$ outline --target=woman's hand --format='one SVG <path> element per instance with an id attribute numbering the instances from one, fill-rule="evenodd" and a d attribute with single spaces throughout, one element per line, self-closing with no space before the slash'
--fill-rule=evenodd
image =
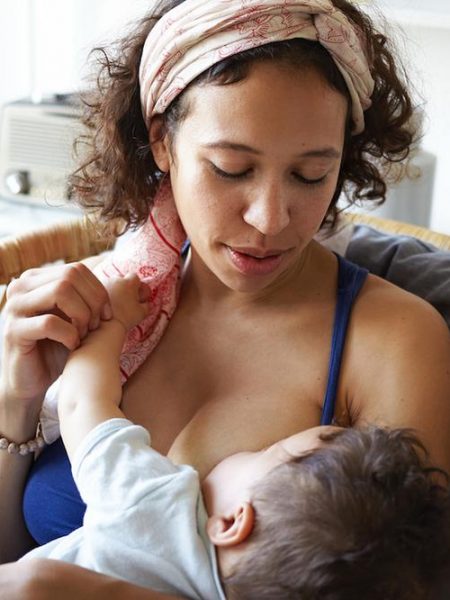
<path id="1" fill-rule="evenodd" d="M 68 600 L 181 600 L 181 598 L 167 595 L 127 583 L 65 562 L 46 559 L 30 559 L 15 563 L 11 563 L 0 566 L 0 597 L 4 600 L 53 600 L 62 598 Z"/>
<path id="2" fill-rule="evenodd" d="M 98 327 L 101 319 L 110 319 L 112 314 L 106 289 L 92 272 L 82 263 L 27 270 L 7 287 L 7 303 L 4 310 L 5 318 L 2 360 L 2 376 L 0 382 L 0 393 L 4 399 L 20 400 L 34 404 L 40 402 L 49 386 L 60 374 L 65 363 L 68 351 L 75 349 L 89 331 Z"/>

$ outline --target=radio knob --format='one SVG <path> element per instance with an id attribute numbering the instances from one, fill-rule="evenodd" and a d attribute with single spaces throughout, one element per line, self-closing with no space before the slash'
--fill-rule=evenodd
<path id="1" fill-rule="evenodd" d="M 10 193 L 15 195 L 22 194 L 28 194 L 30 191 L 30 186 L 29 171 L 14 171 L 7 174 L 5 178 L 5 184 Z"/>

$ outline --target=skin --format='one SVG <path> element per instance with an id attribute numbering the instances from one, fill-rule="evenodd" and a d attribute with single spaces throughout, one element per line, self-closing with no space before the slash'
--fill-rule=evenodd
<path id="1" fill-rule="evenodd" d="M 122 394 L 119 364 L 120 355 L 128 330 L 142 321 L 148 313 L 148 289 L 143 286 L 136 275 L 129 275 L 123 278 L 111 278 L 106 283 L 113 311 L 113 318 L 88 335 L 79 347 L 70 354 L 61 377 L 58 399 L 58 411 L 62 438 L 72 464 L 80 445 L 89 433 L 100 424 L 110 419 L 126 417 L 119 407 Z M 206 530 L 211 542 L 216 546 L 218 562 L 222 576 L 227 577 L 246 553 L 247 543 L 251 538 L 255 520 L 252 501 L 255 485 L 266 477 L 273 469 L 297 456 L 323 446 L 323 435 L 340 428 L 329 426 L 319 426 L 295 434 L 268 447 L 255 452 L 239 452 L 225 458 L 214 467 L 201 483 L 202 493 L 208 517 Z"/>
<path id="2" fill-rule="evenodd" d="M 210 299 L 232 301 L 237 307 L 284 298 L 298 278 L 304 264 L 305 251 L 326 213 L 337 182 L 344 139 L 344 122 L 348 104 L 340 94 L 328 88 L 314 72 L 301 74 L 278 66 L 256 65 L 253 78 L 233 86 L 208 86 L 199 88 L 188 95 L 191 112 L 175 137 L 175 156 L 171 153 L 167 138 L 151 147 L 161 169 L 169 172 L 177 208 L 193 248 L 189 276 L 195 290 L 201 289 L 202 302 Z M 279 267 L 266 276 L 241 274 L 234 266 L 229 256 L 229 249 L 250 249 L 249 254 L 266 253 L 283 255 Z M 266 84 L 280 71 L 285 84 L 268 96 Z M 151 128 L 151 136 L 158 136 L 158 119 Z M 205 117 L 209 108 L 217 103 L 222 107 Z M 273 114 L 273 104 L 281 107 L 278 116 Z M 259 105 L 256 112 L 252 107 L 256 97 Z M 298 108 L 283 114 L 291 104 Z M 308 156 L 312 152 L 321 152 L 324 156 Z M 286 85 L 293 77 L 296 85 Z M 246 128 L 242 129 L 243 120 L 248 120 Z M 229 175 L 223 178 L 217 169 Z"/>
<path id="3" fill-rule="evenodd" d="M 302 326 L 298 306 L 305 305 L 305 322 L 322 321 L 327 336 L 331 332 L 335 289 L 335 259 L 310 242 L 325 216 L 338 176 L 347 107 L 343 96 L 327 87 L 315 73 L 298 74 L 292 87 L 293 72 L 266 65 L 254 71 L 255 76 L 234 86 L 208 86 L 192 90 L 189 96 L 191 111 L 174 138 L 172 155 L 168 138 L 153 144 L 152 150 L 162 170 L 169 170 L 178 210 L 194 249 L 185 270 L 180 306 L 147 370 L 138 374 L 125 390 L 124 408 L 129 394 L 135 398 L 152 383 L 168 401 L 151 415 L 134 413 L 134 418 L 158 419 L 155 444 L 176 459 L 183 457 L 205 474 L 221 459 L 248 444 L 254 450 L 318 422 L 321 398 L 306 388 L 297 357 L 305 352 L 297 332 Z M 249 247 L 262 251 L 284 250 L 279 268 L 266 276 L 244 276 L 232 266 L 226 247 Z M 287 374 L 281 419 L 279 413 L 279 387 L 267 370 L 268 352 L 260 343 L 270 322 L 272 351 L 278 358 L 273 369 Z M 304 367 L 315 369 L 321 388 L 325 384 L 327 348 L 314 347 L 323 353 L 320 371 L 310 363 Z M 310 278 L 317 268 L 331 279 L 309 293 Z M 211 164 L 232 173 L 249 172 L 244 179 L 228 180 L 216 174 Z M 207 146 L 223 142 L 251 146 L 255 153 Z M 266 99 L 267 84 L 275 77 L 281 85 L 274 86 L 274 97 Z M 291 419 L 301 396 L 311 399 L 304 408 Z M 312 186 L 299 178 L 318 179 L 325 176 L 324 183 Z M 187 372 L 186 352 L 193 347 L 196 351 Z M 150 136 L 161 138 L 157 119 Z M 312 157 L 303 154 L 326 151 L 326 156 Z M 272 108 L 274 103 L 281 105 L 275 119 Z M 261 425 L 268 418 L 274 429 Z M 208 330 L 208 345 L 204 344 L 204 330 Z M 177 371 L 176 383 L 168 374 Z M 208 434 L 206 422 L 215 425 Z M 207 111 L 209 106 L 218 106 L 216 111 Z M 261 413 L 261 421 L 252 415 Z"/>
<path id="4" fill-rule="evenodd" d="M 295 434 L 257 452 L 240 452 L 227 457 L 215 466 L 202 482 L 202 492 L 208 516 L 207 532 L 211 541 L 216 547 L 218 563 L 222 577 L 228 577 L 233 573 L 241 560 L 245 558 L 255 522 L 255 515 L 252 502 L 255 486 L 260 482 L 275 468 L 297 456 L 307 453 L 326 444 L 321 438 L 324 434 L 341 429 L 333 426 L 318 426 Z"/>
<path id="5" fill-rule="evenodd" d="M 254 486 L 276 467 L 306 453 L 321 447 L 326 443 L 322 439 L 322 435 L 342 429 L 334 426 L 318 426 L 292 435 L 256 452 L 239 452 L 227 457 L 214 467 L 202 482 L 202 490 L 207 511 L 209 515 L 227 516 L 234 513 L 243 502 L 251 502 Z"/>
<path id="6" fill-rule="evenodd" d="M 179 462 L 191 463 L 205 476 L 223 458 L 240 451 L 255 451 L 318 424 L 325 390 L 336 292 L 337 258 L 312 240 L 324 217 L 338 176 L 339 158 L 311 156 L 311 152 L 331 148 L 341 153 L 347 108 L 344 99 L 312 71 L 300 73 L 265 62 L 253 67 L 247 80 L 228 86 L 207 85 L 189 90 L 190 112 L 178 129 L 171 147 L 157 118 L 149 131 L 155 157 L 163 171 L 168 169 L 182 221 L 193 243 L 192 256 L 184 268 L 180 304 L 162 341 L 125 387 L 122 409 L 128 418 L 151 429 L 155 448 Z M 338 390 L 335 415 L 341 425 L 357 426 L 368 422 L 415 428 L 430 452 L 432 462 L 450 468 L 450 372 L 450 337 L 444 322 L 428 304 L 371 275 L 357 299 L 349 325 Z M 19 278 L 9 291 L 0 397 L 2 433 L 20 442 L 31 437 L 44 391 L 56 372 L 48 367 L 50 351 L 60 366 L 65 357 L 60 345 L 39 341 L 47 337 L 72 350 L 86 331 L 100 321 L 107 298 L 102 286 L 80 266 L 42 270 Z M 3 560 L 11 560 L 29 545 L 20 514 L 20 494 L 30 462 L 13 463 L 5 453 L 0 458 L 0 479 L 2 483 L 0 540 L 15 540 L 1 551 Z M 263 277 L 245 276 L 233 269 L 226 246 L 264 250 L 287 250 L 275 272 Z M 259 153 L 204 146 L 218 140 L 247 145 Z M 248 171 L 248 177 L 236 180 L 222 179 L 211 168 L 210 162 L 229 172 Z M 310 179 L 326 176 L 325 182 L 315 187 L 299 181 L 294 173 Z M 61 307 L 72 323 L 55 316 L 55 306 Z M 148 389 L 161 401 L 153 407 L 147 401 Z"/>

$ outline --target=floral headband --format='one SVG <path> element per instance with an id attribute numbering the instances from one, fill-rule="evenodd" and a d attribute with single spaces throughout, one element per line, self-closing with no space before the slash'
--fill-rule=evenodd
<path id="1" fill-rule="evenodd" d="M 364 110 L 370 107 L 374 84 L 359 32 L 343 13 L 327 0 L 186 0 L 162 17 L 151 30 L 145 42 L 140 68 L 141 101 L 144 118 L 148 127 L 152 115 L 163 113 L 171 102 L 200 74 L 226 57 L 270 43 L 299 38 L 317 41 L 327 49 L 345 79 L 352 101 L 353 134 L 364 131 Z"/>

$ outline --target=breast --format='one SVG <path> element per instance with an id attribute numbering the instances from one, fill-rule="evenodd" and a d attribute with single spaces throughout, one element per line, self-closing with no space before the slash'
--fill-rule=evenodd
<path id="1" fill-rule="evenodd" d="M 224 323 L 206 328 L 174 322 L 154 352 L 127 384 L 122 407 L 128 417 L 150 429 L 153 447 L 170 456 L 175 462 L 191 464 L 204 475 L 224 457 L 241 450 L 257 450 L 282 438 L 318 424 L 327 378 L 327 369 L 332 321 L 329 311 L 317 311 L 317 303 L 312 314 L 307 313 L 300 322 L 296 315 L 293 322 L 288 318 L 281 319 L 279 328 L 274 327 L 273 319 L 256 323 Z"/>

